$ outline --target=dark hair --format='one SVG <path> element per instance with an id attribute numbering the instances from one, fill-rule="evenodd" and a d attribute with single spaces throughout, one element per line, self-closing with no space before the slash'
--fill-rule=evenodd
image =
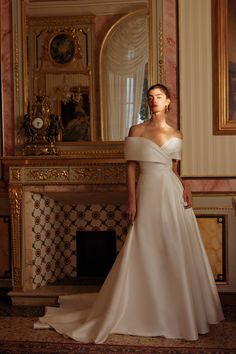
<path id="1" fill-rule="evenodd" d="M 166 95 L 166 97 L 170 99 L 170 93 L 167 87 L 162 84 L 158 83 L 156 84 L 155 84 L 150 87 L 149 88 L 147 92 L 147 98 L 149 95 L 150 91 L 151 91 L 158 88 Z"/>

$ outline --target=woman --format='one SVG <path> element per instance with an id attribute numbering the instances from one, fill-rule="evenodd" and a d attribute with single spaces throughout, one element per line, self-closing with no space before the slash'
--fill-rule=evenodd
<path id="1" fill-rule="evenodd" d="M 182 338 L 188 340 L 196 340 L 200 334 L 209 332 L 208 324 L 214 324 L 224 319 L 215 283 L 198 228 L 195 216 L 191 207 L 191 195 L 189 190 L 184 187 L 177 173 L 177 162 L 181 155 L 182 136 L 180 131 L 174 129 L 167 124 L 165 118 L 170 102 L 170 94 L 165 86 L 158 84 L 148 89 L 148 99 L 151 116 L 150 121 L 131 127 L 130 132 L 125 144 L 125 155 L 128 162 L 128 192 L 129 196 L 128 211 L 129 220 L 131 224 L 126 241 L 110 272 L 97 296 L 79 295 L 60 297 L 60 308 L 48 308 L 46 315 L 40 319 L 40 324 L 47 324 L 61 333 L 78 341 L 100 343 L 104 342 L 109 334 L 114 333 L 145 336 L 163 336 L 167 338 Z M 139 162 L 140 174 L 136 189 L 135 187 L 136 162 Z"/>

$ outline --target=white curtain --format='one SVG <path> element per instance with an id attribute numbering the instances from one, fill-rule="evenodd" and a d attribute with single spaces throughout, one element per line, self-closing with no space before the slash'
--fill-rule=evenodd
<path id="1" fill-rule="evenodd" d="M 144 14 L 139 14 L 123 21 L 116 28 L 109 40 L 104 57 L 104 77 L 105 81 L 103 85 L 107 88 L 104 92 L 105 96 L 105 106 L 104 113 L 106 117 L 104 124 L 104 140 L 123 140 L 128 133 L 129 127 L 138 122 L 138 114 L 140 110 L 142 98 L 142 93 L 145 71 L 145 66 L 148 61 L 148 37 L 147 16 Z"/>

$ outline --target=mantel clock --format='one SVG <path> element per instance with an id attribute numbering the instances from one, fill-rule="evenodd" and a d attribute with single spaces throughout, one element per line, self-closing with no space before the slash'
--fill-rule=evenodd
<path id="1" fill-rule="evenodd" d="M 24 152 L 25 155 L 38 155 L 59 154 L 59 152 L 55 145 L 55 143 L 58 139 L 60 132 L 63 128 L 61 122 L 60 117 L 51 113 L 51 107 L 47 96 L 42 96 L 38 95 L 35 99 L 32 104 L 32 108 L 30 114 L 25 114 L 24 119 L 23 125 L 25 137 L 25 141 Z"/>

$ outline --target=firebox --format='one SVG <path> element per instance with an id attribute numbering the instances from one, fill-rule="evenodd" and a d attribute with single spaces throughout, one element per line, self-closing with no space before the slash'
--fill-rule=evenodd
<path id="1" fill-rule="evenodd" d="M 116 235 L 115 231 L 107 231 L 77 231 L 76 236 L 77 258 L 77 278 L 99 278 L 104 279 L 107 275 L 111 268 L 116 258 Z"/>

